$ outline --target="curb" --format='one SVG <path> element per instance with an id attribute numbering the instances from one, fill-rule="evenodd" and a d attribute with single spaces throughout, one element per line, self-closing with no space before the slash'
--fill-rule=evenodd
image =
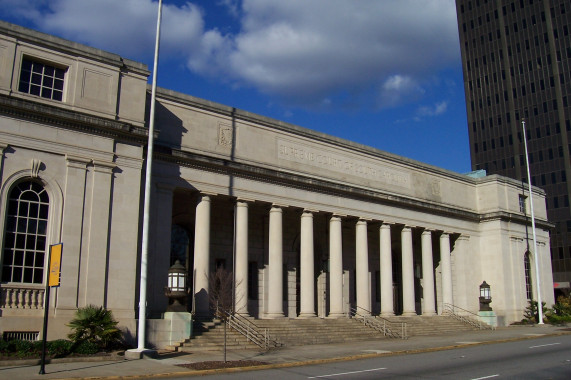
<path id="1" fill-rule="evenodd" d="M 379 357 L 403 355 L 442 351 L 475 346 L 535 339 L 539 337 L 535 336 L 519 336 L 521 337 L 508 338 L 464 344 L 464 343 L 445 346 L 405 350 L 382 353 L 373 353 L 353 355 L 342 357 L 338 357 L 291 362 L 279 363 L 274 363 L 256 366 L 199 370 L 160 373 L 158 374 L 115 376 L 78 377 L 53 379 L 51 380 L 75 380 L 79 379 L 92 380 L 140 379 L 163 378 L 191 376 L 201 376 L 215 374 L 232 373 L 272 369 L 297 367 L 301 366 L 323 364 L 344 361 L 352 361 Z M 571 335 L 570 331 L 543 334 L 541 337 L 550 337 L 566 335 Z"/>

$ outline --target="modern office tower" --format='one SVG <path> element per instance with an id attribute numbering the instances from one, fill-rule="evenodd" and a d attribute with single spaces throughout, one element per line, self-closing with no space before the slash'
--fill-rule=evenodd
<path id="1" fill-rule="evenodd" d="M 569 201 L 571 194 L 570 140 L 571 136 L 571 37 L 571 2 L 567 0 L 456 0 L 466 99 L 472 169 L 485 169 L 488 173 L 505 175 L 527 183 L 525 152 L 522 137 L 522 118 L 525 122 L 532 184 L 545 189 L 549 220 L 556 225 L 551 232 L 551 253 L 555 287 L 567 287 L 571 277 L 571 217 Z"/>

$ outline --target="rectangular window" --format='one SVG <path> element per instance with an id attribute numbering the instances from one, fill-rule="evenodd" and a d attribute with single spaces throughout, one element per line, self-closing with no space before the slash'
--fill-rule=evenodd
<path id="1" fill-rule="evenodd" d="M 66 69 L 60 68 L 32 60 L 28 58 L 23 58 L 22 63 L 18 88 L 20 92 L 26 93 L 48 99 L 63 101 L 63 96 L 64 80 Z"/>
<path id="2" fill-rule="evenodd" d="M 527 212 L 526 211 L 526 198 L 525 196 L 520 194 L 519 197 L 519 211 L 523 213 Z"/>

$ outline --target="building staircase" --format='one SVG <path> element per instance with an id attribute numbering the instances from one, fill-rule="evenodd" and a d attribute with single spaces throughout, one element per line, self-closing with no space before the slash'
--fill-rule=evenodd
<path id="1" fill-rule="evenodd" d="M 286 346 L 340 343 L 380 339 L 389 339 L 388 335 L 379 329 L 356 317 L 351 318 L 327 319 L 318 318 L 298 319 L 283 318 L 279 319 L 259 319 L 247 318 L 255 325 L 257 329 L 269 333 L 269 340 L 270 344 L 267 348 Z M 396 332 L 392 337 L 406 338 L 416 336 L 449 334 L 461 331 L 479 330 L 476 326 L 465 323 L 448 315 L 438 316 L 397 316 L 385 318 L 375 317 L 368 317 L 382 323 L 390 324 Z M 213 350 L 221 350 L 224 346 L 224 323 L 218 319 L 211 320 L 200 320 L 194 321 L 192 337 L 181 343 L 167 348 L 175 351 L 186 352 Z M 228 350 L 251 349 L 260 349 L 260 347 L 248 340 L 245 336 L 234 329 L 226 327 L 226 346 Z"/>

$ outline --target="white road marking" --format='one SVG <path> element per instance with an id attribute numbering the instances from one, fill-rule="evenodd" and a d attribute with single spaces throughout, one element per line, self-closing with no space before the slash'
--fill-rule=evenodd
<path id="1" fill-rule="evenodd" d="M 364 352 L 368 352 L 378 354 L 389 353 L 392 351 L 382 350 L 361 350 Z"/>
<path id="2" fill-rule="evenodd" d="M 372 369 L 366 370 L 356 371 L 341 373 L 332 374 L 317 376 L 312 377 L 308 377 L 308 379 L 323 378 L 338 376 L 361 373 L 368 372 L 383 370 L 387 369 L 385 368 L 374 368 L 376 369 Z"/>
<path id="3" fill-rule="evenodd" d="M 491 375 L 483 377 L 475 378 L 470 380 L 479 380 L 491 378 L 500 376 L 498 375 L 500 374 L 494 374 L 496 375 Z"/>
<path id="4" fill-rule="evenodd" d="M 462 342 L 455 342 L 458 344 L 477 344 L 481 342 L 465 341 L 464 341 Z"/>
<path id="5" fill-rule="evenodd" d="M 538 333 L 527 333 L 529 334 L 524 334 L 522 335 L 531 336 L 543 336 L 546 334 Z"/>
<path id="6" fill-rule="evenodd" d="M 548 344 L 540 345 L 532 346 L 528 347 L 531 349 L 532 348 L 544 347 L 549 346 L 558 345 L 561 343 L 553 343 L 552 344 Z"/>

